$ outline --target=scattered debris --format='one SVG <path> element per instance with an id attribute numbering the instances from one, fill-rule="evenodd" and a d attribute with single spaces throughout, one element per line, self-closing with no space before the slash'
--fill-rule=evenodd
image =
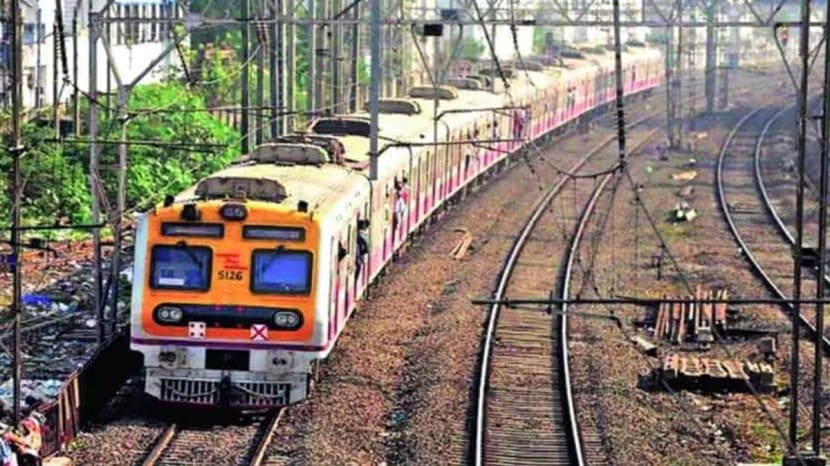
<path id="1" fill-rule="evenodd" d="M 635 337 L 631 337 L 631 341 L 636 344 L 639 350 L 644 354 L 657 357 L 658 353 L 658 347 L 654 344 L 638 336 L 633 336 Z"/>
<path id="2" fill-rule="evenodd" d="M 677 193 L 678 196 L 687 199 L 692 195 L 694 191 L 694 187 L 691 185 L 687 185 L 679 190 Z"/>
<path id="3" fill-rule="evenodd" d="M 23 409 L 27 411 L 35 408 L 40 402 L 49 401 L 56 399 L 60 391 L 62 385 L 62 381 L 53 379 L 39 380 L 23 379 L 21 382 L 21 399 L 23 403 Z M 13 383 L 12 379 L 7 379 L 0 387 L 0 401 L 4 409 L 9 409 L 13 404 Z"/>
<path id="4" fill-rule="evenodd" d="M 695 219 L 697 215 L 696 210 L 689 205 L 687 201 L 683 201 L 683 202 L 676 204 L 675 208 L 672 215 L 673 220 L 677 221 L 681 221 L 690 222 Z"/>
<path id="5" fill-rule="evenodd" d="M 751 382 L 756 389 L 762 392 L 770 392 L 776 389 L 774 381 L 774 371 L 771 365 L 763 362 L 757 363 L 749 361 L 724 360 L 669 354 L 664 359 L 660 369 L 655 369 L 657 377 L 674 386 L 682 388 L 697 389 L 708 391 L 719 391 L 726 390 L 743 392 L 748 390 L 747 381 Z"/>
<path id="6" fill-rule="evenodd" d="M 692 181 L 697 177 L 698 173 L 696 170 L 689 170 L 687 171 L 679 172 L 671 175 L 671 178 L 676 181 Z"/>
<path id="7" fill-rule="evenodd" d="M 727 330 L 727 305 L 723 303 L 715 303 L 709 302 L 714 299 L 724 300 L 728 298 L 728 290 L 706 291 L 699 287 L 695 291 L 695 296 L 689 296 L 687 302 L 673 303 L 661 303 L 657 311 L 654 327 L 654 338 L 663 339 L 675 344 L 681 344 L 689 337 L 702 344 L 704 347 L 714 341 L 712 326 L 716 327 L 720 330 Z"/>
<path id="8" fill-rule="evenodd" d="M 450 252 L 449 255 L 455 260 L 459 260 L 463 258 L 466 254 L 472 242 L 473 238 L 472 234 L 470 234 L 468 230 L 464 228 L 458 228 L 453 231 L 464 233 L 462 237 L 456 245 Z"/>
<path id="9" fill-rule="evenodd" d="M 777 346 L 775 337 L 765 337 L 761 338 L 758 344 L 759 351 L 763 354 L 766 361 L 771 362 L 776 359 Z"/>
<path id="10" fill-rule="evenodd" d="M 73 466 L 74 464 L 71 458 L 63 456 L 55 456 L 44 459 L 42 466 Z"/>

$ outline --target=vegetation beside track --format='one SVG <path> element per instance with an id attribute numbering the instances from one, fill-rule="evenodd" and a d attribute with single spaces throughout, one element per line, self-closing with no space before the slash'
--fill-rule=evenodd
<path id="1" fill-rule="evenodd" d="M 128 150 L 127 207 L 139 207 L 151 205 L 170 193 L 176 193 L 205 175 L 225 165 L 238 155 L 236 132 L 206 112 L 205 97 L 176 82 L 136 86 L 129 102 L 131 117 L 127 130 L 129 141 L 157 141 L 162 144 L 130 144 Z M 90 191 L 87 177 L 90 145 L 72 142 L 70 134 L 64 142 L 53 142 L 54 129 L 43 122 L 47 120 L 34 118 L 24 126 L 24 141 L 26 148 L 23 166 L 24 192 L 23 216 L 27 224 L 51 224 L 57 222 L 88 223 L 90 215 Z M 105 191 L 114 194 L 116 185 L 117 144 L 101 144 L 101 174 Z M 117 142 L 119 126 L 114 114 L 105 108 L 101 111 L 104 117 L 100 127 L 100 138 Z M 7 172 L 12 167 L 9 155 L 5 150 L 0 153 L 0 171 Z M 0 209 L 8 210 L 8 197 L 1 196 Z M 0 178 L 0 189 L 7 190 L 7 180 Z M 149 108 L 158 109 L 154 112 L 137 111 Z M 173 147 L 163 147 L 162 143 L 173 143 Z"/>

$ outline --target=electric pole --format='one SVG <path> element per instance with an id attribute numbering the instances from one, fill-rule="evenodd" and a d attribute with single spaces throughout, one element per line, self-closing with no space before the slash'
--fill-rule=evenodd
<path id="1" fill-rule="evenodd" d="M 381 0 L 371 0 L 370 5 L 370 13 L 371 19 L 370 34 L 371 74 L 369 88 L 370 133 L 370 180 L 377 180 L 378 176 L 378 136 L 379 108 L 381 71 L 381 29 L 380 25 L 381 15 Z"/>
<path id="2" fill-rule="evenodd" d="M 351 65 L 349 83 L 349 109 L 352 113 L 358 111 L 360 103 L 359 90 L 359 70 L 360 62 L 359 57 L 361 41 L 360 24 L 356 21 L 360 19 L 361 4 L 358 3 L 353 6 L 353 18 L 355 22 L 352 26 L 350 41 L 351 41 Z"/>
<path id="3" fill-rule="evenodd" d="M 12 131 L 9 152 L 12 157 L 12 229 L 11 234 L 13 270 L 13 286 L 12 309 L 14 320 L 13 379 L 13 419 L 15 426 L 21 418 L 21 394 L 22 360 L 21 323 L 23 310 L 22 305 L 22 258 L 21 217 L 22 199 L 21 160 L 24 149 L 22 139 L 22 16 L 20 0 L 13 0 L 11 7 L 12 30 L 11 37 L 13 51 L 12 96 Z"/>
<path id="4" fill-rule="evenodd" d="M 256 94 L 255 133 L 255 141 L 257 146 L 261 145 L 263 141 L 264 125 L 264 78 L 265 56 L 266 51 L 269 46 L 267 36 L 258 22 L 256 33 L 258 48 L 256 56 L 256 77 L 257 81 Z M 259 0 L 256 5 L 257 11 L 257 18 L 264 19 L 265 0 Z"/>
<path id="5" fill-rule="evenodd" d="M 102 33 L 102 16 L 100 12 L 92 11 L 92 2 L 90 2 L 89 23 L 89 105 L 88 116 L 89 138 L 89 179 L 91 194 L 91 222 L 96 225 L 100 223 L 101 207 L 101 195 L 99 175 L 98 127 L 99 111 L 98 90 L 98 56 L 97 43 Z M 95 227 L 92 231 L 93 241 L 93 260 L 94 292 L 93 303 L 97 317 L 97 339 L 99 345 L 103 343 L 105 337 L 104 318 L 104 307 L 102 293 L 102 263 L 100 229 Z"/>
<path id="6" fill-rule="evenodd" d="M 250 101 L 250 72 L 249 68 L 250 56 L 250 24 L 248 21 L 250 14 L 250 0 L 242 0 L 242 17 L 246 19 L 246 23 L 242 27 L 242 51 L 243 67 L 242 65 L 241 104 L 242 108 L 240 129 L 242 139 L 241 144 L 241 148 L 242 154 L 250 154 L 250 132 L 249 123 Z"/>
<path id="7" fill-rule="evenodd" d="M 714 25 L 715 13 L 715 1 L 705 5 L 705 12 L 707 24 L 706 31 L 706 47 L 705 70 L 704 82 L 705 88 L 706 113 L 712 113 L 714 110 L 714 106 L 716 87 L 716 74 L 715 72 L 717 64 L 716 41 Z"/>
<path id="8" fill-rule="evenodd" d="M 296 111 L 295 98 L 296 78 L 295 74 L 296 66 L 296 28 L 293 22 L 295 15 L 295 0 L 282 0 L 285 2 L 286 20 L 285 24 L 286 48 L 286 60 L 284 78 L 286 82 L 285 91 L 285 110 L 287 114 L 285 122 L 286 126 L 284 130 L 288 133 L 294 130 L 294 112 Z"/>

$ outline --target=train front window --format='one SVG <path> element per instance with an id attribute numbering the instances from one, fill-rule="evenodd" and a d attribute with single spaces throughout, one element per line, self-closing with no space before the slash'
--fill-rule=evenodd
<path id="1" fill-rule="evenodd" d="M 272 250 L 254 250 L 252 261 L 253 269 L 251 288 L 254 293 L 296 294 L 306 294 L 310 291 L 312 271 L 312 254 L 304 251 L 292 251 L 280 249 Z"/>
<path id="2" fill-rule="evenodd" d="M 200 246 L 190 246 L 183 241 L 176 245 L 158 245 L 153 247 L 151 261 L 151 287 L 158 289 L 196 290 L 203 291 L 209 289 L 210 285 L 211 261 L 212 256 L 211 251 L 208 247 Z"/>

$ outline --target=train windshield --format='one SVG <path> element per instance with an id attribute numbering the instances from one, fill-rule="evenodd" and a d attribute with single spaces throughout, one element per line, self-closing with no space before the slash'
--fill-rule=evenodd
<path id="1" fill-rule="evenodd" d="M 208 247 L 198 246 L 189 246 L 183 241 L 176 245 L 170 246 L 162 245 L 154 246 L 152 251 L 151 274 L 151 287 L 161 289 L 202 290 L 208 290 L 211 268 L 211 251 Z"/>
<path id="2" fill-rule="evenodd" d="M 303 251 L 273 250 L 258 250 L 253 253 L 253 270 L 251 288 L 253 292 L 260 293 L 293 294 L 306 294 L 310 291 L 312 264 L 312 257 L 311 253 Z"/>

